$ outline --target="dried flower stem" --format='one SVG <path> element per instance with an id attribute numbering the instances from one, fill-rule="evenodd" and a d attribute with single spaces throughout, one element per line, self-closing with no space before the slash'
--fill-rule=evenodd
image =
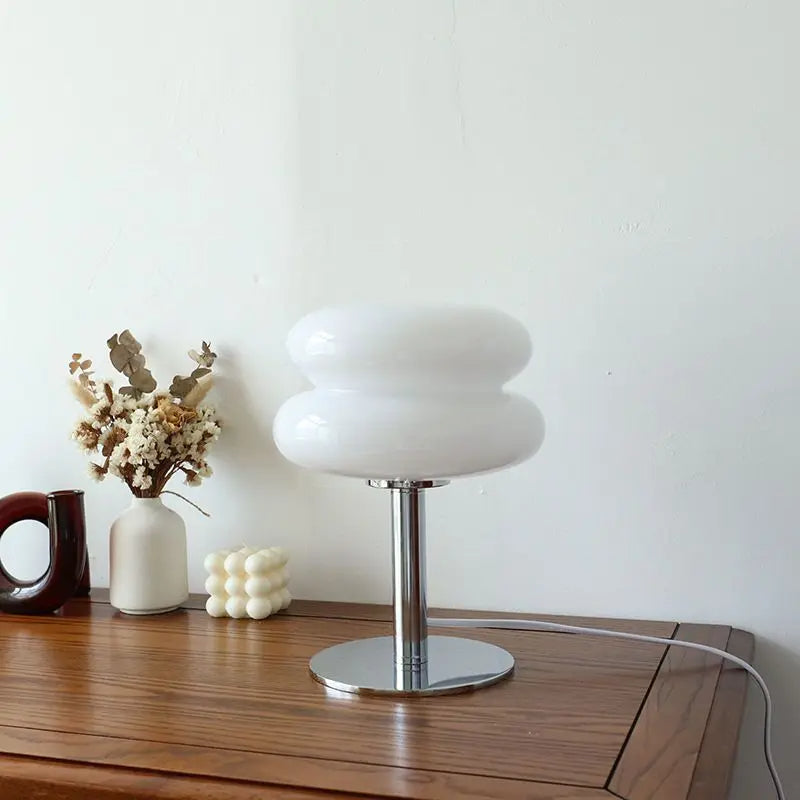
<path id="1" fill-rule="evenodd" d="M 160 494 L 169 494 L 174 495 L 178 497 L 186 502 L 191 505 L 207 517 L 210 517 L 211 515 L 201 508 L 201 507 L 182 495 L 178 493 L 171 490 L 163 490 Z"/>

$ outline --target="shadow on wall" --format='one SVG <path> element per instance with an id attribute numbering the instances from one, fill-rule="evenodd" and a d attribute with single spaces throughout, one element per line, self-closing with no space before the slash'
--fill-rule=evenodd
<path id="1" fill-rule="evenodd" d="M 292 574 L 294 596 L 305 598 L 357 602 L 389 602 L 391 598 L 391 507 L 389 491 L 370 488 L 360 479 L 309 472 L 302 473 L 306 526 L 302 540 L 306 550 L 305 559 Z"/>
<path id="2" fill-rule="evenodd" d="M 250 393 L 237 354 L 226 350 L 225 375 L 215 377 L 215 390 L 218 406 L 222 411 L 223 432 L 215 448 L 214 460 L 219 466 L 219 472 L 229 475 L 231 491 L 236 495 L 231 498 L 236 517 L 236 526 L 244 530 L 263 531 L 266 518 L 270 529 L 279 527 L 283 530 L 289 530 L 298 523 L 291 510 L 299 508 L 298 497 L 301 487 L 297 470 L 284 459 L 276 448 L 271 432 L 271 423 L 281 399 L 265 398 L 261 401 Z"/>

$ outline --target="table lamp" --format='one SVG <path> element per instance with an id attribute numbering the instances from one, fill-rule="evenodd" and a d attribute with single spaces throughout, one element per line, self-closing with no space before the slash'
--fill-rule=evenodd
<path id="1" fill-rule="evenodd" d="M 313 677 L 332 689 L 361 693 L 427 695 L 464 691 L 489 685 L 513 673 L 514 659 L 506 650 L 488 643 L 450 636 L 427 636 L 425 536 L 425 490 L 448 484 L 449 479 L 493 471 L 521 462 L 538 451 L 544 436 L 543 416 L 530 400 L 503 390 L 503 385 L 523 369 L 532 355 L 530 338 L 524 326 L 503 312 L 487 308 L 448 306 L 391 307 L 370 305 L 325 308 L 303 317 L 290 331 L 287 344 L 292 360 L 315 387 L 288 399 L 277 412 L 272 435 L 285 458 L 310 470 L 366 479 L 370 486 L 390 490 L 392 502 L 394 636 L 355 640 L 327 648 L 314 656 L 309 665 Z"/>

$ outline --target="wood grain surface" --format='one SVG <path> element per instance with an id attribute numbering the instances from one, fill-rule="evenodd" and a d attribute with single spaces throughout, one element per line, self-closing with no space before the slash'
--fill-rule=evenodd
<path id="1" fill-rule="evenodd" d="M 486 630 L 457 633 L 507 647 L 518 660 L 513 679 L 471 694 L 419 699 L 370 698 L 331 691 L 310 679 L 307 661 L 320 648 L 353 638 L 390 634 L 387 610 L 381 607 L 295 602 L 289 612 L 263 621 L 213 619 L 197 609 L 154 617 L 129 617 L 116 613 L 95 589 L 93 600 L 75 599 L 56 615 L 37 617 L 0 616 L 0 754 L 0 787 L 26 787 L 20 797 L 231 798 L 263 797 L 305 800 L 332 791 L 366 796 L 447 800 L 458 797 L 521 800 L 597 800 L 646 786 L 647 773 L 635 759 L 651 760 L 659 740 L 642 736 L 640 723 L 664 714 L 670 719 L 684 714 L 685 724 L 660 728 L 673 733 L 663 748 L 692 763 L 683 794 L 631 795 L 686 800 L 702 740 L 712 735 L 710 719 L 720 664 L 674 662 L 671 647 L 664 674 L 657 672 L 665 651 L 661 646 L 536 632 Z M 688 703 L 660 684 L 690 671 L 701 698 Z M 743 690 L 735 676 L 715 714 L 738 718 Z M 676 624 L 626 621 L 626 629 L 670 637 Z M 681 626 L 688 634 L 726 643 L 730 628 Z M 51 794 L 36 794 L 33 789 L 47 778 Z M 560 618 L 578 625 L 599 621 Z M 69 788 L 87 785 L 85 796 Z M 106 788 L 97 794 L 87 781 Z"/>
<path id="2" fill-rule="evenodd" d="M 692 782 L 689 800 L 716 800 L 720 797 L 727 797 L 737 748 L 739 730 L 743 712 L 749 678 L 745 671 L 726 661 L 722 667 L 712 707 Z M 754 648 L 754 637 L 750 633 L 739 630 L 732 630 L 726 650 L 748 661 L 752 659 Z"/>
<path id="3" fill-rule="evenodd" d="M 702 742 L 714 697 L 722 663 L 720 657 L 687 648 L 671 647 L 649 693 L 637 723 L 613 773 L 608 789 L 628 800 L 669 800 L 687 797 L 699 752 L 698 742 Z M 706 644 L 724 650 L 730 635 L 730 628 L 720 626 L 681 624 L 674 638 Z"/>
<path id="4" fill-rule="evenodd" d="M 36 776 L 32 775 L 31 759 L 5 758 L 0 761 L 0 799 L 5 800 L 128 800 L 132 798 L 157 798 L 161 800 L 319 800 L 320 793 L 260 784 L 202 779 L 186 776 L 152 773 L 95 766 L 89 769 L 77 764 L 48 761 L 45 767 L 40 763 Z M 364 795 L 337 793 L 336 800 L 364 800 Z"/>

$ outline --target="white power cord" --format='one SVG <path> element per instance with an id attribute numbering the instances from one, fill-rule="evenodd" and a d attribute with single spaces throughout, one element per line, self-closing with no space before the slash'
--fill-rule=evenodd
<path id="1" fill-rule="evenodd" d="M 428 625 L 437 627 L 492 628 L 523 630 L 548 631 L 625 639 L 668 646 L 680 646 L 709 653 L 731 662 L 743 669 L 753 678 L 763 694 L 765 707 L 763 746 L 767 766 L 774 785 L 778 800 L 787 800 L 773 759 L 771 741 L 772 715 L 773 709 L 771 697 L 765 681 L 755 668 L 744 660 L 723 650 L 708 645 L 692 642 L 604 629 L 584 627 L 534 620 L 510 619 L 468 619 L 428 618 Z"/>

